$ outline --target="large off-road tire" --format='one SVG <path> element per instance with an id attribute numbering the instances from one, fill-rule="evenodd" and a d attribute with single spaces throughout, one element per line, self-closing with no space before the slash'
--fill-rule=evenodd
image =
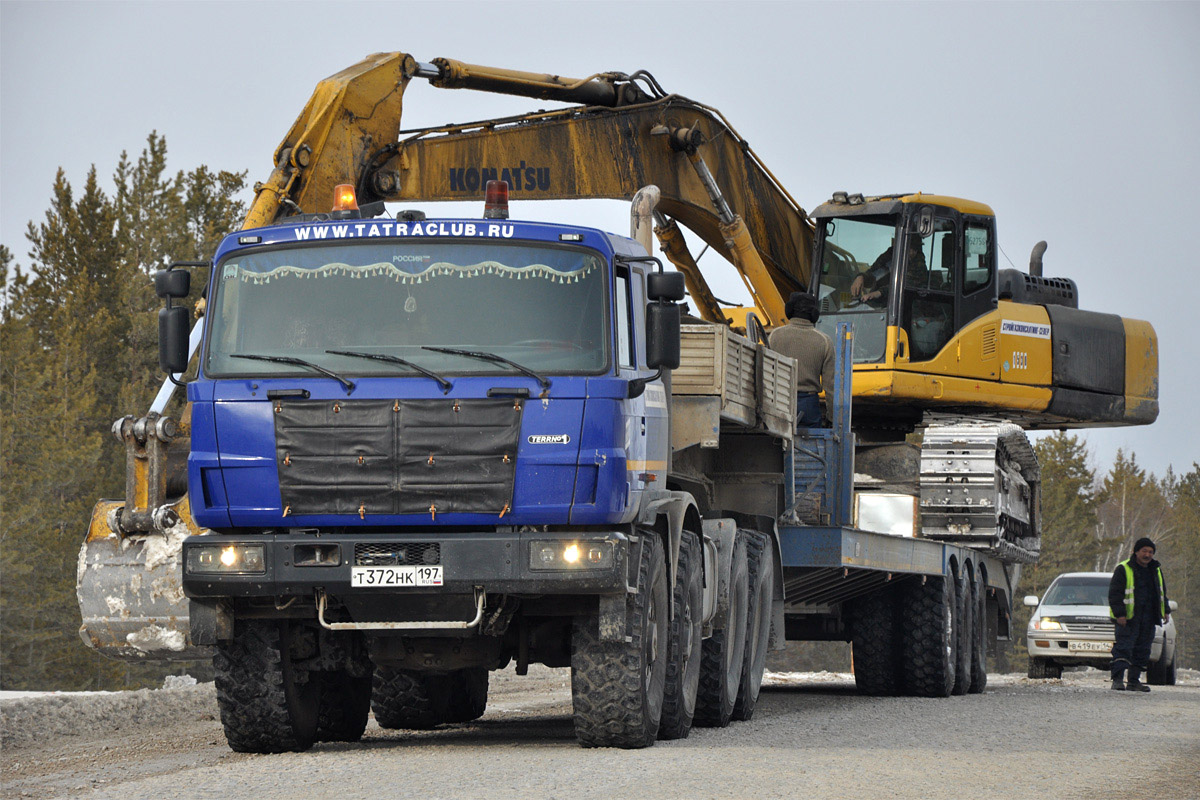
<path id="1" fill-rule="evenodd" d="M 954 685 L 956 664 L 955 643 L 954 582 L 951 576 L 927 578 L 923 583 L 912 583 L 905 592 L 903 617 L 905 624 L 902 637 L 902 659 L 905 690 L 917 696 L 932 697 L 948 697 Z"/>
<path id="2" fill-rule="evenodd" d="M 448 723 L 468 722 L 482 717 L 486 710 L 489 681 L 489 673 L 485 667 L 462 668 L 444 676 L 432 676 L 431 694 L 435 703 L 440 703 L 444 708 L 444 721 Z"/>
<path id="3" fill-rule="evenodd" d="M 311 676 L 320 683 L 316 741 L 353 742 L 360 740 L 366 726 L 371 703 L 372 676 L 369 672 L 357 678 L 345 671 L 316 673 Z"/>
<path id="4" fill-rule="evenodd" d="M 629 595 L 626 602 L 626 641 L 612 642 L 600 640 L 598 618 L 590 615 L 574 619 L 572 632 L 572 688 L 574 729 L 580 744 L 586 747 L 642 748 L 654 744 L 660 725 L 666 674 L 669 612 L 669 591 L 662 542 L 656 535 L 644 537 L 638 549 L 637 591 Z"/>
<path id="5" fill-rule="evenodd" d="M 738 692 L 746 648 L 746 631 L 749 584 L 749 576 L 745 538 L 739 535 L 735 539 L 728 588 L 729 611 L 724 627 L 715 630 L 712 636 L 703 643 L 699 686 L 694 724 L 706 727 L 726 727 L 730 722 Z"/>
<path id="6" fill-rule="evenodd" d="M 379 666 L 375 669 L 372 683 L 370 705 L 378 724 L 385 729 L 429 729 L 444 721 L 444 711 L 430 694 L 425 674 L 412 671 Z"/>
<path id="7" fill-rule="evenodd" d="M 1035 657 L 1029 657 L 1028 672 L 1028 677 L 1032 679 L 1056 679 L 1061 678 L 1062 670 L 1062 666 L 1048 659 Z"/>
<path id="8" fill-rule="evenodd" d="M 958 577 L 955 583 L 955 657 L 956 661 L 954 682 L 951 694 L 958 696 L 967 695 L 971 682 L 972 639 L 975 622 L 974 606 L 972 601 L 971 582 L 965 565 L 960 564 Z"/>
<path id="9" fill-rule="evenodd" d="M 747 644 L 732 719 L 746 721 L 752 718 L 760 691 L 770 635 L 773 587 L 774 583 L 774 557 L 766 536 L 755 531 L 746 531 L 748 572 Z"/>
<path id="10" fill-rule="evenodd" d="M 986 688 L 988 676 L 987 671 L 987 647 L 988 637 L 986 587 L 982 577 L 977 575 L 972 585 L 972 602 L 975 613 L 972 635 L 971 679 L 969 693 L 982 693 Z"/>
<path id="11" fill-rule="evenodd" d="M 675 586 L 673 598 L 674 616 L 670 622 L 668 638 L 668 654 L 662 714 L 658 735 L 659 740 L 686 739 L 691 729 L 695 712 L 702 655 L 703 579 L 701 546 L 696 534 L 684 530 L 680 544 Z"/>
<path id="12" fill-rule="evenodd" d="M 293 630 L 292 623 L 265 620 L 237 620 L 233 640 L 219 642 L 214 658 L 215 682 L 222 722 L 229 745 L 236 752 L 271 753 L 308 750 L 317 734 L 320 683 L 318 676 L 294 667 L 290 652 Z"/>
<path id="13" fill-rule="evenodd" d="M 901 621 L 899 613 L 897 592 L 890 590 L 882 590 L 855 601 L 849 610 L 854 673 L 857 688 L 860 693 L 873 696 L 893 696 L 900 693 L 902 684 L 901 673 Z"/>

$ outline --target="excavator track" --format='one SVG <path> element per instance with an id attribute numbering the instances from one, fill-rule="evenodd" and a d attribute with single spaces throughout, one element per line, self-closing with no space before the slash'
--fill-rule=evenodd
<path id="1" fill-rule="evenodd" d="M 1036 561 L 1040 550 L 1040 473 L 1036 456 L 1023 430 L 1014 424 L 970 421 L 956 421 L 931 425 L 925 431 L 921 450 L 920 505 L 922 537 L 952 542 L 990 553 L 1010 562 L 1029 563 Z"/>

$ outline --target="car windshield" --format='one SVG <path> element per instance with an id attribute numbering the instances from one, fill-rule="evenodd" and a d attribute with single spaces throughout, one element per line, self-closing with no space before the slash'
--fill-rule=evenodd
<path id="1" fill-rule="evenodd" d="M 826 220 L 822 222 L 824 233 L 820 258 L 820 283 L 818 288 L 822 314 L 817 327 L 832 336 L 836 330 L 836 322 L 850 322 L 854 329 L 854 362 L 874 362 L 882 360 L 886 346 L 886 308 L 890 291 L 890 276 L 894 261 L 892 245 L 897 232 L 896 219 L 891 217 L 865 217 Z M 851 288 L 856 278 L 869 272 L 880 275 L 880 295 L 864 301 L 852 294 Z"/>
<path id="2" fill-rule="evenodd" d="M 1108 577 L 1071 577 L 1057 579 L 1048 590 L 1042 601 L 1043 605 L 1061 606 L 1066 605 L 1080 605 L 1107 606 L 1109 581 Z"/>
<path id="3" fill-rule="evenodd" d="M 597 373 L 608 364 L 604 259 L 585 248 L 533 243 L 376 241 L 237 252 L 218 265 L 215 297 L 210 298 L 211 326 L 205 372 L 216 377 L 313 373 L 288 363 L 234 357 L 247 355 L 298 358 L 345 376 L 413 374 L 414 369 L 398 361 L 328 353 L 332 350 L 397 357 L 439 374 L 519 372 L 503 358 L 541 373 Z M 489 360 L 430 350 L 426 346 L 479 351 L 503 357 Z"/>

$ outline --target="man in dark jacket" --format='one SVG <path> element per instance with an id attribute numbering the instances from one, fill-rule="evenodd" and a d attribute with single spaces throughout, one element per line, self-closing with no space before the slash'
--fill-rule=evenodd
<path id="1" fill-rule="evenodd" d="M 797 427 L 820 427 L 822 418 L 818 393 L 823 389 L 826 395 L 826 404 L 831 404 L 833 391 L 834 353 L 833 344 L 828 336 L 814 327 L 820 313 L 816 299 L 807 293 L 793 293 L 785 303 L 785 312 L 789 319 L 788 323 L 773 330 L 769 336 L 769 346 L 774 350 L 797 361 Z"/>
<path id="2" fill-rule="evenodd" d="M 1112 689 L 1149 692 L 1149 687 L 1139 681 L 1142 672 L 1147 669 L 1156 626 L 1169 620 L 1169 602 L 1160 563 L 1153 558 L 1157 547 L 1149 538 L 1143 537 L 1135 543 L 1132 557 L 1120 563 L 1111 578 L 1108 596 L 1110 612 L 1116 623 L 1112 670 Z M 1128 684 L 1122 682 L 1127 668 L 1129 672 Z"/>

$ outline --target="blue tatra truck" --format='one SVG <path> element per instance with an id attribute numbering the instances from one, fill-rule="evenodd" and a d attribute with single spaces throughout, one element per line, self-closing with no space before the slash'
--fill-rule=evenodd
<path id="1" fill-rule="evenodd" d="M 414 210 L 385 218 L 349 205 L 330 214 L 302 216 L 225 237 L 207 268 L 203 318 L 188 340 L 190 271 L 177 266 L 159 273 L 161 361 L 174 383 L 195 362 L 180 419 L 166 415 L 168 390 L 148 416 L 113 426 L 129 452 L 130 472 L 151 470 L 148 530 L 134 532 L 127 501 L 101 501 L 79 560 L 83 640 L 109 656 L 133 660 L 213 658 L 222 723 L 233 750 L 269 753 L 361 738 L 370 712 L 383 728 L 423 728 L 475 719 L 485 713 L 489 671 L 537 663 L 570 669 L 576 735 L 584 746 L 640 747 L 753 715 L 768 651 L 792 639 L 853 640 L 856 681 L 865 693 L 943 695 L 983 690 L 987 639 L 1006 635 L 1016 566 L 982 550 L 920 538 L 917 495 L 855 484 L 850 412 L 851 329 L 837 327 L 838 377 L 830 398 L 833 427 L 795 431 L 795 362 L 725 327 L 682 315 L 683 275 L 664 271 L 639 241 L 589 228 L 510 220 L 499 202 L 481 219 L 428 219 Z"/>

